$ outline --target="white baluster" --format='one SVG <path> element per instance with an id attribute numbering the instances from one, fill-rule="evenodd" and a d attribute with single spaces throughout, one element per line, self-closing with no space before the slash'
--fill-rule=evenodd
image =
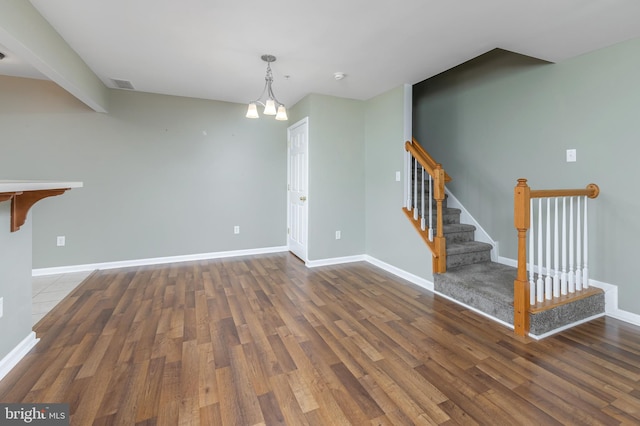
<path id="1" fill-rule="evenodd" d="M 552 296 L 552 288 L 551 267 L 551 227 L 550 198 L 547 198 L 546 221 L 546 264 L 547 274 L 545 278 L 545 300 L 551 300 Z"/>
<path id="2" fill-rule="evenodd" d="M 530 297 L 530 305 L 536 305 L 536 286 L 534 278 L 535 271 L 534 258 L 534 217 L 534 200 L 530 198 L 530 222 L 529 243 L 529 281 L 530 287 L 529 291 Z"/>
<path id="3" fill-rule="evenodd" d="M 426 228 L 425 223 L 425 181 L 424 177 L 425 171 L 424 167 L 421 167 L 421 189 L 422 193 L 421 200 L 421 228 L 423 232 Z"/>
<path id="4" fill-rule="evenodd" d="M 575 282 L 574 259 L 574 236 L 573 203 L 573 197 L 570 197 L 569 223 L 569 267 L 568 276 L 569 280 L 568 285 L 568 293 L 575 293 Z"/>
<path id="5" fill-rule="evenodd" d="M 432 177 L 429 173 L 429 201 L 428 206 L 429 214 L 428 212 L 429 224 L 429 228 L 428 237 L 430 241 L 433 241 L 433 197 L 433 186 Z"/>
<path id="6" fill-rule="evenodd" d="M 585 289 L 589 287 L 588 259 L 588 226 L 587 203 L 587 198 L 585 195 L 584 200 L 584 240 L 583 242 L 584 246 L 583 253 L 584 251 L 584 256 L 583 281 L 583 288 Z"/>
<path id="7" fill-rule="evenodd" d="M 542 221 L 542 200 L 541 197 L 538 201 L 538 243 L 538 276 L 536 285 L 537 295 L 537 302 L 543 302 L 544 298 L 544 294 L 543 267 L 543 254 Z"/>
<path id="8" fill-rule="evenodd" d="M 559 264 L 559 234 L 558 203 L 558 199 L 556 196 L 555 201 L 554 230 L 554 266 L 553 289 L 553 297 L 556 298 L 560 296 L 560 287 Z"/>
<path id="9" fill-rule="evenodd" d="M 561 198 L 563 202 L 562 227 L 562 263 L 561 286 L 561 294 L 566 296 L 568 288 L 567 275 L 567 251 L 566 236 L 567 232 L 566 227 L 567 227 L 566 208 L 566 197 Z"/>
<path id="10" fill-rule="evenodd" d="M 581 197 L 577 197 L 577 210 L 576 217 L 577 221 L 576 228 L 576 234 L 577 238 L 576 247 L 576 291 L 582 291 L 582 244 L 581 209 Z"/>
<path id="11" fill-rule="evenodd" d="M 414 165 L 413 176 L 414 174 L 413 184 L 414 188 L 413 189 L 414 194 L 413 211 L 414 220 L 418 220 L 418 210 L 417 206 L 418 188 L 418 163 L 417 159 L 414 159 Z"/>
<path id="12" fill-rule="evenodd" d="M 407 197 L 406 202 L 406 207 L 407 211 L 412 209 L 412 192 L 411 183 L 412 165 L 413 157 L 410 152 L 406 152 L 405 163 L 405 169 L 406 189 L 406 193 Z"/>

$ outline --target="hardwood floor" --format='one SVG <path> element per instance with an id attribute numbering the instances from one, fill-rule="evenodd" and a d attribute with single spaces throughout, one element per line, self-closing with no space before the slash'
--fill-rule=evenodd
<path id="1" fill-rule="evenodd" d="M 448 424 L 473 425 L 640 424 L 640 328 L 606 317 L 538 342 L 516 338 L 511 331 L 447 300 L 405 282 L 365 262 L 308 269 L 292 254 L 277 254 L 95 272 L 34 327 L 41 341 L 0 383 L 0 402 L 69 402 L 73 425 L 176 425 L 180 424 L 203 425 L 370 425 Z"/>

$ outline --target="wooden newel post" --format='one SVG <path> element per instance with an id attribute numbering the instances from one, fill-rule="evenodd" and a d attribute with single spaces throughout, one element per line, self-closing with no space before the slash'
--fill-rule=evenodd
<path id="1" fill-rule="evenodd" d="M 442 168 L 441 164 L 437 163 L 434 172 L 434 180 L 433 184 L 434 190 L 434 198 L 436 201 L 436 210 L 437 214 L 436 219 L 436 236 L 434 237 L 434 241 L 437 253 L 433 270 L 438 273 L 442 273 L 446 272 L 446 240 L 443 231 L 443 214 L 442 210 L 443 201 L 445 197 L 445 192 L 444 188 L 445 180 L 445 173 Z"/>
<path id="2" fill-rule="evenodd" d="M 527 232 L 530 226 L 530 188 L 527 184 L 527 179 L 518 179 L 518 183 L 514 190 L 514 224 L 518 234 L 518 255 L 517 276 L 514 282 L 514 330 L 517 336 L 526 336 L 529 331 L 529 311 L 530 307 L 529 284 L 527 278 L 526 257 L 526 244 Z"/>

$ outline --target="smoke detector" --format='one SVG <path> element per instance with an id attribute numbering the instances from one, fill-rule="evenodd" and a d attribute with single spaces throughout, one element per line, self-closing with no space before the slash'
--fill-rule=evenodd
<path id="1" fill-rule="evenodd" d="M 346 75 L 342 72 L 335 72 L 334 75 L 335 80 L 339 80 L 337 81 L 344 79 Z"/>

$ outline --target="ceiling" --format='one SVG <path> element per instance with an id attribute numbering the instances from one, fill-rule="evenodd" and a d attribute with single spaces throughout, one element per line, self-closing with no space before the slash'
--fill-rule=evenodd
<path id="1" fill-rule="evenodd" d="M 279 100 L 290 106 L 310 92 L 365 100 L 405 83 L 414 84 L 495 48 L 500 48 L 545 60 L 555 62 L 640 36 L 640 1 L 636 0 L 304 0 L 109 0 L 30 0 L 32 4 L 107 87 L 115 88 L 112 79 L 129 80 L 137 91 L 245 103 L 257 97 L 263 88 L 266 65 L 259 57 L 267 52 L 278 58 L 273 65 L 274 91 Z M 48 68 L 22 60 L 11 53 L 0 32 L 0 51 L 8 55 L 0 64 L 0 74 L 48 79 Z M 334 78 L 334 72 L 343 72 L 347 76 L 339 81 Z"/>

